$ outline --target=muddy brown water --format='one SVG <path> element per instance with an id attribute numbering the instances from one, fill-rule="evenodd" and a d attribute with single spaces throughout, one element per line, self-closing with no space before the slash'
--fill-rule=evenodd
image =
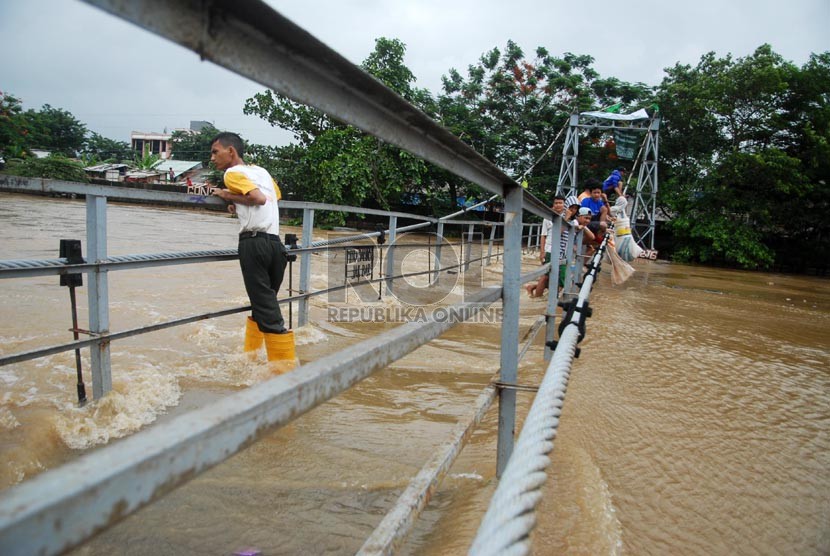
<path id="1" fill-rule="evenodd" d="M 613 286 L 606 271 L 591 294 L 594 313 L 572 374 L 532 545 L 534 554 L 830 554 L 830 283 L 826 279 L 713 269 L 664 263 L 637 263 L 635 275 L 623 286 Z M 231 554 L 242 547 L 256 547 L 264 554 L 350 554 L 358 549 L 415 474 L 441 444 L 499 366 L 499 325 L 483 322 L 459 326 L 89 541 L 74 554 Z M 243 315 L 239 314 L 114 342 L 112 350 L 114 392 L 80 410 L 75 404 L 74 356 L 66 353 L 0 368 L 0 487 L 5 489 L 89 451 L 268 378 L 266 365 L 248 362 L 241 353 Z M 115 331 L 247 303 L 236 262 L 110 272 L 111 329 Z M 466 554 L 495 487 L 495 408 L 473 436 L 409 537 L 403 554 Z M 237 222 L 218 214 L 111 204 L 108 209 L 108 250 L 113 255 L 233 248 Z M 68 292 L 55 277 L 3 280 L 0 292 L 0 353 L 9 354 L 71 340 Z M 0 259 L 56 259 L 59 238 L 84 238 L 84 202 L 2 194 Z M 311 304 L 311 326 L 297 331 L 299 357 L 308 362 L 391 328 L 395 323 L 332 322 L 323 298 Z M 541 334 L 519 366 L 520 382 L 536 385 L 544 373 Z M 544 302 L 522 296 L 520 337 L 544 311 Z M 312 287 L 325 287 L 328 264 L 324 253 L 313 258 Z M 79 289 L 81 327 L 86 325 L 86 288 Z M 528 410 L 531 394 L 519 393 L 519 418 Z M 484 271 L 486 283 L 497 283 L 499 265 Z M 91 389 L 87 352 L 83 353 L 88 393 Z M 525 269 L 535 267 L 532 257 L 524 257 Z M 381 308 L 395 307 L 394 300 L 383 299 Z"/>

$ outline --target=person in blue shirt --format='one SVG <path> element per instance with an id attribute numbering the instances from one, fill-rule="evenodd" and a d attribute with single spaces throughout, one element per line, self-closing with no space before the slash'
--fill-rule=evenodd
<path id="1" fill-rule="evenodd" d="M 600 221 L 605 222 L 608 218 L 609 210 L 608 206 L 603 199 L 602 188 L 598 182 L 591 186 L 591 195 L 581 201 L 580 205 L 583 207 L 588 207 L 592 213 L 592 221 Z"/>
<path id="2" fill-rule="evenodd" d="M 622 197 L 624 184 L 623 179 L 625 170 L 621 167 L 614 170 L 603 183 L 603 192 L 606 196 L 606 201 L 608 201 L 608 195 L 612 192 L 616 193 L 616 197 Z"/>

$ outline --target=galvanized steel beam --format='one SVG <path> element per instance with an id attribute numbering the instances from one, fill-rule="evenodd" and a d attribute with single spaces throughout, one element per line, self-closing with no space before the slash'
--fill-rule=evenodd
<path id="1" fill-rule="evenodd" d="M 644 247 L 648 240 L 649 247 L 654 250 L 657 212 L 656 202 L 658 186 L 659 134 L 660 118 L 656 116 L 651 122 L 641 152 L 641 162 L 634 201 L 630 214 L 630 221 L 635 240 Z"/>
<path id="2" fill-rule="evenodd" d="M 388 235 L 387 240 L 388 244 L 386 266 L 385 272 L 387 277 L 391 277 L 394 273 L 395 245 L 397 230 L 397 216 L 389 216 L 389 226 L 387 231 Z M 386 281 L 386 288 L 387 294 L 393 294 L 393 282 L 391 278 Z"/>
<path id="3" fill-rule="evenodd" d="M 315 210 L 306 208 L 303 212 L 302 243 L 302 247 L 308 249 L 311 245 L 313 240 L 312 236 Z M 304 294 L 308 292 L 310 280 L 311 266 L 311 254 L 307 252 L 301 255 L 300 270 L 300 280 L 299 284 L 300 294 Z M 301 327 L 306 325 L 308 321 L 308 297 L 302 297 L 298 305 L 298 326 Z"/>
<path id="4" fill-rule="evenodd" d="M 0 279 L 9 278 L 18 278 L 38 276 L 71 274 L 83 272 L 88 273 L 100 270 L 122 270 L 206 262 L 234 260 L 238 258 L 237 249 L 190 252 L 116 256 L 109 257 L 102 261 L 70 265 L 66 259 L 26 260 L 0 260 Z"/>
<path id="5" fill-rule="evenodd" d="M 1 175 L 0 180 L 0 190 L 10 192 L 22 192 L 48 194 L 90 195 L 108 198 L 112 200 L 121 200 L 181 203 L 199 205 L 212 205 L 224 207 L 226 203 L 217 197 L 155 190 L 148 190 L 126 186 L 111 186 L 81 183 L 47 179 L 22 177 L 7 175 Z"/>
<path id="6" fill-rule="evenodd" d="M 573 195 L 577 189 L 577 162 L 579 150 L 579 114 L 571 114 L 569 121 L 569 125 L 565 141 L 563 147 L 563 154 L 557 186 L 556 193 L 558 195 L 566 196 Z"/>
<path id="7" fill-rule="evenodd" d="M 550 248 L 551 246 L 550 268 L 548 279 L 549 293 L 546 308 L 546 313 L 545 317 L 546 323 L 545 343 L 544 352 L 544 360 L 549 361 L 552 356 L 553 350 L 549 347 L 548 343 L 554 340 L 556 320 L 556 311 L 557 303 L 561 295 L 559 291 L 558 284 L 560 269 L 560 259 L 568 254 L 561 252 L 561 246 L 560 242 L 562 227 L 568 225 L 562 216 L 554 219 L 552 226 Z"/>
<path id="8" fill-rule="evenodd" d="M 202 195 L 147 189 L 125 185 L 121 186 L 89 184 L 40 178 L 0 175 L 0 191 L 13 192 L 52 194 L 105 196 L 112 200 L 122 200 L 160 202 L 170 202 L 200 206 L 210 205 L 223 208 L 228 204 L 219 198 L 211 195 Z M 329 211 L 386 216 L 393 215 L 403 218 L 433 222 L 437 222 L 437 218 L 423 215 L 343 205 L 300 201 L 280 200 L 279 205 L 281 209 Z"/>
<path id="9" fill-rule="evenodd" d="M 298 102 L 308 105 L 414 154 L 486 189 L 504 197 L 509 190 L 522 188 L 517 182 L 480 154 L 387 87 L 260 0 L 216 0 L 207 4 L 202 0 L 181 0 L 175 3 L 164 0 L 84 0 L 88 3 L 192 50 L 201 57 L 272 89 Z M 548 206 L 526 192 L 528 210 L 544 218 L 550 213 Z"/>
<path id="10" fill-rule="evenodd" d="M 486 266 L 490 266 L 490 260 L 492 255 L 492 251 L 495 235 L 496 230 L 496 226 L 490 225 L 490 234 L 488 244 L 487 257 L 486 262 Z"/>
<path id="11" fill-rule="evenodd" d="M 87 258 L 94 262 L 105 260 L 107 256 L 107 226 L 106 215 L 107 201 L 106 197 L 86 195 L 86 206 Z M 93 337 L 109 333 L 108 270 L 99 267 L 89 273 L 88 278 L 89 330 Z M 100 399 L 112 389 L 110 341 L 102 340 L 90 346 L 90 355 L 93 386 L 93 399 Z"/>
<path id="12" fill-rule="evenodd" d="M 521 282 L 520 271 L 521 267 L 522 201 L 522 189 L 508 192 L 505 201 L 504 214 L 505 250 L 503 264 L 503 316 L 501 332 L 500 382 L 515 383 L 517 378 L 518 358 L 518 331 Z M 515 391 L 502 389 L 499 393 L 499 408 L 497 452 L 497 477 L 501 475 L 512 452 L 515 429 L 516 399 Z"/>

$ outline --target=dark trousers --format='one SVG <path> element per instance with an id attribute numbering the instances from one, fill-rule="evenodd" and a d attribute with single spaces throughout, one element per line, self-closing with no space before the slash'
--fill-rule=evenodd
<path id="1" fill-rule="evenodd" d="M 263 333 L 285 333 L 285 323 L 277 299 L 277 293 L 282 283 L 287 262 L 283 245 L 277 236 L 260 233 L 253 237 L 240 238 L 238 248 L 240 265 L 245 287 L 252 306 L 252 317 Z"/>

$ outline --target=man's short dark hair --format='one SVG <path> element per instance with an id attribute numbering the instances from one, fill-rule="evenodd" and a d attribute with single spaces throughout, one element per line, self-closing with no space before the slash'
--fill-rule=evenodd
<path id="1" fill-rule="evenodd" d="M 218 142 L 224 147 L 233 147 L 241 159 L 244 155 L 244 143 L 242 139 L 238 134 L 230 132 L 221 132 L 212 139 L 211 144 Z"/>
<path id="2" fill-rule="evenodd" d="M 592 190 L 596 188 L 600 188 L 601 190 L 601 184 L 597 179 L 593 178 L 589 178 L 584 182 L 584 186 L 583 188 L 587 190 Z"/>
<path id="3" fill-rule="evenodd" d="M 558 200 L 562 200 L 563 202 L 566 200 L 565 196 L 561 195 L 556 195 L 555 194 L 554 201 Z"/>

